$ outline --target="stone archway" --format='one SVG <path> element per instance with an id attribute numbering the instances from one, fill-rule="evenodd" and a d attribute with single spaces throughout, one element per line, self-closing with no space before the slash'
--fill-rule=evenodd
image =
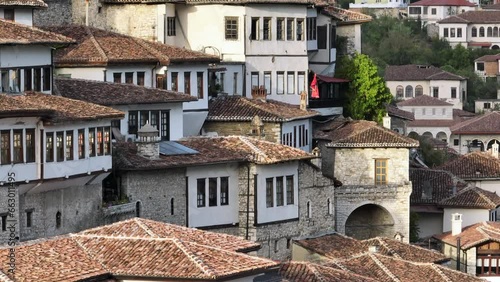
<path id="1" fill-rule="evenodd" d="M 360 240 L 367 239 L 379 236 L 390 237 L 391 239 L 395 232 L 394 224 L 394 220 L 391 214 L 384 208 L 375 204 L 366 204 L 355 209 L 348 217 L 345 224 L 345 233 L 346 235 Z"/>

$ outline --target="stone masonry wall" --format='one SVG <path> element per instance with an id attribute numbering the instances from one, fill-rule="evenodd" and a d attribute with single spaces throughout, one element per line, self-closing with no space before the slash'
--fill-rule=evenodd
<path id="1" fill-rule="evenodd" d="M 45 9 L 34 9 L 33 16 L 33 25 L 36 26 L 66 25 L 72 23 L 72 15 L 71 0 L 47 0 L 43 1 L 49 6 Z"/>
<path id="2" fill-rule="evenodd" d="M 131 202 L 140 202 L 140 217 L 185 226 L 187 217 L 186 212 L 186 191 L 185 168 L 180 169 L 157 170 L 145 171 L 130 171 L 122 173 L 122 180 L 123 190 Z M 171 214 L 171 199 L 174 198 L 174 215 Z"/>
<path id="3" fill-rule="evenodd" d="M 239 135 L 252 137 L 257 138 L 257 137 L 252 131 L 254 128 L 250 121 L 246 122 L 233 122 L 211 121 L 206 121 L 203 126 L 205 132 L 216 132 L 220 136 Z M 281 132 L 279 123 L 271 123 L 265 122 L 264 125 L 263 131 L 264 136 L 261 138 L 264 140 L 277 143 L 281 143 Z"/>
<path id="4" fill-rule="evenodd" d="M 7 183 L 0 187 L 0 213 L 1 217 L 0 222 L 6 217 L 7 230 L 5 231 L 0 230 L 0 244 L 8 243 L 9 239 L 14 240 L 20 235 L 19 216 L 19 210 L 21 209 L 19 199 L 18 186 L 12 186 Z M 12 225 L 14 226 L 12 229 Z M 15 175 L 12 176 L 15 177 Z"/>

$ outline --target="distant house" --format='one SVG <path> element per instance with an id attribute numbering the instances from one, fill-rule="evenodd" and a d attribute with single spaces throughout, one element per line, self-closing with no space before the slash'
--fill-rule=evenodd
<path id="1" fill-rule="evenodd" d="M 0 273 L 3 281 L 37 281 L 41 282 L 62 281 L 131 281 L 139 279 L 143 281 L 157 281 L 161 279 L 171 281 L 199 280 L 204 281 L 251 281 L 257 277 L 272 273 L 277 274 L 279 264 L 270 260 L 246 254 L 259 248 L 258 244 L 234 236 L 203 231 L 145 219 L 136 218 L 76 233 L 47 239 L 26 242 L 17 246 L 4 246 L 0 248 L 0 255 L 7 256 L 12 249 L 18 257 L 15 266 L 15 276 L 10 272 L 8 263 L 0 265 Z M 57 270 L 53 269 L 57 265 Z"/>
<path id="2" fill-rule="evenodd" d="M 261 139 L 302 149 L 308 152 L 312 151 L 312 118 L 318 115 L 319 113 L 297 106 L 281 102 L 266 99 L 265 94 L 262 98 L 256 96 L 252 99 L 239 96 L 223 96 L 212 99 L 209 103 L 209 112 L 203 127 L 205 132 L 214 132 L 221 136 L 235 135 L 250 136 Z"/>
<path id="3" fill-rule="evenodd" d="M 438 22 L 440 39 L 446 39 L 452 47 L 460 44 L 465 47 L 472 48 L 481 48 L 500 49 L 500 43 L 499 31 L 500 25 L 500 10 L 479 10 L 475 11 L 468 11 L 457 15 L 453 15 L 439 21 Z"/>
<path id="4" fill-rule="evenodd" d="M 409 3 L 409 1 L 403 0 L 397 0 L 393 1 L 389 0 L 357 0 L 353 3 L 350 3 L 349 8 L 352 9 L 397 9 L 406 8 Z"/>
<path id="5" fill-rule="evenodd" d="M 421 0 L 408 4 L 408 17 L 412 19 L 417 19 L 421 20 L 424 24 L 433 24 L 440 20 L 445 18 L 449 16 L 455 15 L 476 9 L 479 3 L 479 2 L 464 0 Z M 449 34 L 450 37 L 461 37 L 463 34 L 455 34 L 455 30 L 452 31 L 454 32 Z"/>
<path id="6" fill-rule="evenodd" d="M 495 143 L 500 144 L 500 112 L 493 111 L 475 117 L 470 119 L 465 120 L 450 127 L 451 134 L 450 138 L 450 147 L 451 147 L 461 154 L 477 151 L 485 151 L 490 150 Z M 451 143 L 452 139 L 454 143 Z"/>
<path id="7" fill-rule="evenodd" d="M 500 54 L 495 54 L 497 55 L 486 55 L 475 59 L 474 64 L 474 69 L 476 74 L 480 77 L 485 78 L 490 77 L 497 78 L 500 74 L 499 59 L 500 61 Z"/>
<path id="8" fill-rule="evenodd" d="M 414 120 L 416 115 L 412 112 L 406 111 L 398 108 L 398 107 L 391 105 L 387 105 L 386 108 L 387 114 L 390 118 L 390 125 L 388 128 L 395 131 L 400 134 L 404 135 L 408 135 L 407 126 L 409 122 Z"/>
<path id="9" fill-rule="evenodd" d="M 429 96 L 440 99 L 446 102 L 453 104 L 453 108 L 462 109 L 464 104 L 467 100 L 467 82 L 466 78 L 442 70 L 436 67 L 428 65 L 405 65 L 397 66 L 393 65 L 386 68 L 385 77 L 386 84 L 390 91 L 397 100 L 406 100 L 421 96 Z"/>

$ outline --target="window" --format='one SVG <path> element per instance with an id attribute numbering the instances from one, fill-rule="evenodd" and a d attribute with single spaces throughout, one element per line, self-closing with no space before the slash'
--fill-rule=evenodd
<path id="1" fill-rule="evenodd" d="M 485 32 L 484 27 L 480 27 L 479 30 L 479 37 L 484 37 L 485 36 Z"/>
<path id="2" fill-rule="evenodd" d="M 439 87 L 433 87 L 433 97 L 435 98 L 439 98 Z"/>
<path id="3" fill-rule="evenodd" d="M 283 177 L 277 177 L 276 180 L 276 205 L 279 206 L 283 206 L 284 204 L 284 188 Z"/>
<path id="4" fill-rule="evenodd" d="M 432 8 L 431 10 L 431 14 L 434 15 L 436 15 L 437 11 L 437 9 L 436 8 Z"/>
<path id="5" fill-rule="evenodd" d="M 132 72 L 125 72 L 125 83 L 129 84 L 133 84 L 133 79 L 134 73 Z"/>
<path id="6" fill-rule="evenodd" d="M 16 163 L 20 163 L 24 162 L 23 153 L 24 150 L 23 145 L 23 130 L 21 129 L 19 130 L 13 130 L 13 162 Z"/>
<path id="7" fill-rule="evenodd" d="M 492 31 L 493 31 L 492 27 L 488 27 L 487 30 L 487 37 L 492 37 Z"/>
<path id="8" fill-rule="evenodd" d="M 267 208 L 275 206 L 274 205 L 274 198 L 273 200 L 274 195 L 273 178 L 266 178 L 266 206 Z"/>
<path id="9" fill-rule="evenodd" d="M 285 19 L 283 18 L 277 18 L 277 26 L 276 24 L 277 29 L 276 32 L 277 40 L 284 40 L 285 38 Z"/>
<path id="10" fill-rule="evenodd" d="M 305 72 L 298 72 L 297 77 L 298 84 L 298 88 L 297 88 L 299 95 L 302 91 L 306 91 L 307 94 L 307 92 L 305 86 Z"/>
<path id="11" fill-rule="evenodd" d="M 54 160 L 54 141 L 53 132 L 50 132 L 46 133 L 46 145 L 45 162 L 53 162 Z"/>
<path id="12" fill-rule="evenodd" d="M 453 142 L 454 147 L 455 146 L 459 146 L 459 139 L 454 139 Z"/>
<path id="13" fill-rule="evenodd" d="M 277 94 L 284 94 L 284 72 L 282 71 L 278 71 L 277 74 Z"/>
<path id="14" fill-rule="evenodd" d="M 396 98 L 403 98 L 403 86 L 400 85 L 396 87 Z"/>
<path id="15" fill-rule="evenodd" d="M 120 73 L 113 73 L 113 82 L 116 83 L 121 83 L 121 75 L 123 75 L 119 72 Z"/>
<path id="16" fill-rule="evenodd" d="M 28 91 L 32 90 L 32 69 L 24 69 L 24 91 Z"/>
<path id="17" fill-rule="evenodd" d="M 287 40 L 294 40 L 294 19 L 292 18 L 287 18 L 287 31 L 286 29 L 287 36 Z"/>
<path id="18" fill-rule="evenodd" d="M 136 111 L 129 111 L 128 118 L 128 133 L 131 134 L 136 134 L 138 129 L 138 112 Z M 90 139 L 90 136 L 89 137 Z"/>
<path id="19" fill-rule="evenodd" d="M 209 178 L 209 206 L 217 206 L 217 178 Z"/>
<path id="20" fill-rule="evenodd" d="M 387 159 L 376 159 L 375 162 L 375 185 L 383 185 L 387 184 Z"/>
<path id="21" fill-rule="evenodd" d="M 286 248 L 289 249 L 291 245 L 291 239 L 289 238 L 287 238 L 286 243 Z"/>
<path id="22" fill-rule="evenodd" d="M 316 31 L 316 17 L 308 17 L 307 20 L 307 40 L 316 40 L 317 36 Z"/>
<path id="23" fill-rule="evenodd" d="M 172 72 L 171 75 L 171 90 L 174 91 L 178 91 L 178 72 Z"/>
<path id="24" fill-rule="evenodd" d="M 318 49 L 324 50 L 322 49 L 327 49 L 327 27 L 326 25 L 324 26 L 318 26 L 317 29 L 317 43 Z"/>
<path id="25" fill-rule="evenodd" d="M 494 27 L 493 30 L 493 37 L 498 37 L 499 35 L 499 31 L 498 27 Z"/>
<path id="26" fill-rule="evenodd" d="M 56 228 L 60 228 L 61 226 L 62 216 L 60 211 L 59 210 L 56 214 Z"/>
<path id="27" fill-rule="evenodd" d="M 450 28 L 450 37 L 454 38 L 456 36 L 455 29 L 456 28 Z"/>
<path id="28" fill-rule="evenodd" d="M 310 201 L 308 201 L 306 205 L 306 212 L 307 212 L 306 216 L 307 218 L 311 218 L 312 214 L 312 209 Z"/>
<path id="29" fill-rule="evenodd" d="M 487 102 L 486 101 L 483 105 L 483 108 L 486 109 L 490 109 L 491 107 L 491 103 Z"/>
<path id="30" fill-rule="evenodd" d="M 66 131 L 66 160 L 73 160 L 73 131 Z"/>
<path id="31" fill-rule="evenodd" d="M 34 71 L 34 91 L 40 91 L 41 89 L 41 69 L 39 68 L 35 68 Z"/>
<path id="32" fill-rule="evenodd" d="M 149 121 L 149 111 L 139 111 L 139 123 L 140 127 L 138 128 L 142 128 L 146 123 L 147 122 Z"/>
<path id="33" fill-rule="evenodd" d="M 259 22 L 260 18 L 251 18 L 251 30 L 250 39 L 253 40 L 259 40 L 259 34 L 260 24 Z"/>
<path id="34" fill-rule="evenodd" d="M 264 86 L 267 92 L 267 95 L 270 95 L 271 93 L 271 72 L 264 72 Z"/>
<path id="35" fill-rule="evenodd" d="M 328 198 L 327 201 L 327 215 L 331 215 L 332 213 L 332 204 L 330 198 Z"/>
<path id="36" fill-rule="evenodd" d="M 199 99 L 203 99 L 204 97 L 204 88 L 203 77 L 204 73 L 202 72 L 197 72 L 197 94 Z"/>
<path id="37" fill-rule="evenodd" d="M 205 207 L 205 179 L 197 179 L 197 207 Z"/>
<path id="38" fill-rule="evenodd" d="M 297 29 L 296 27 L 297 33 L 296 39 L 297 41 L 301 41 L 305 38 L 303 36 L 304 28 L 304 19 L 297 19 Z"/>
<path id="39" fill-rule="evenodd" d="M 476 65 L 476 70 L 479 71 L 484 71 L 484 63 L 482 62 L 477 62 Z"/>
<path id="40" fill-rule="evenodd" d="M 10 130 L 2 130 L 1 132 L 0 130 L 0 135 L 1 157 L 0 162 L 1 160 L 1 164 L 7 164 L 11 163 L 11 156 L 10 151 L 11 147 L 10 138 Z"/>
<path id="41" fill-rule="evenodd" d="M 176 26 L 175 17 L 167 17 L 167 36 L 175 36 L 176 34 Z"/>
<path id="42" fill-rule="evenodd" d="M 451 90 L 451 98 L 457 98 L 457 89 L 456 87 L 452 87 Z"/>
<path id="43" fill-rule="evenodd" d="M 142 86 L 146 85 L 145 84 L 145 72 L 137 72 L 137 85 Z"/>
<path id="44" fill-rule="evenodd" d="M 170 140 L 169 137 L 169 128 L 170 112 L 168 111 L 163 111 L 161 112 L 160 125 L 160 134 L 161 140 L 167 141 Z"/>
<path id="45" fill-rule="evenodd" d="M 293 176 L 286 176 L 286 204 L 289 205 L 293 205 L 294 203 L 294 181 Z"/>
<path id="46" fill-rule="evenodd" d="M 233 94 L 239 93 L 238 92 L 238 72 L 234 72 L 233 75 Z"/>
<path id="47" fill-rule="evenodd" d="M 225 20 L 225 39 L 228 40 L 237 40 L 238 38 L 238 18 L 234 17 L 226 17 Z"/>
<path id="48" fill-rule="evenodd" d="M 15 14 L 14 9 L 4 9 L 4 18 L 5 20 L 14 21 L 15 19 Z"/>
<path id="49" fill-rule="evenodd" d="M 421 14 L 421 7 L 409 7 L 409 13 L 413 15 L 417 15 Z"/>
<path id="50" fill-rule="evenodd" d="M 26 162 L 28 163 L 35 162 L 35 129 L 26 129 Z"/>
<path id="51" fill-rule="evenodd" d="M 229 203 L 229 194 L 228 196 L 229 190 L 229 186 L 228 177 L 221 177 L 220 180 L 220 205 L 228 205 Z"/>
<path id="52" fill-rule="evenodd" d="M 264 18 L 263 27 L 263 40 L 271 40 L 271 18 Z"/>
<path id="53" fill-rule="evenodd" d="M 26 227 L 32 227 L 32 213 L 34 212 L 30 211 L 26 211 Z"/>
<path id="54" fill-rule="evenodd" d="M 287 94 L 294 94 L 295 92 L 295 73 L 293 72 L 287 72 Z"/>
<path id="55" fill-rule="evenodd" d="M 275 253 L 279 251 L 278 245 L 279 241 L 280 240 L 274 240 L 274 251 Z"/>
<path id="56" fill-rule="evenodd" d="M 225 92 L 224 88 L 225 82 L 225 72 L 221 72 L 219 76 L 220 84 L 220 90 L 221 92 Z"/>
<path id="57" fill-rule="evenodd" d="M 170 213 L 172 215 L 174 215 L 174 210 L 175 212 L 174 205 L 174 198 L 171 198 L 170 203 L 170 210 L 171 208 Z"/>
<path id="58" fill-rule="evenodd" d="M 460 38 L 462 37 L 462 28 L 457 28 L 457 37 Z"/>
<path id="59" fill-rule="evenodd" d="M 449 29 L 448 28 L 444 28 L 443 32 L 443 36 L 445 37 L 449 37 Z"/>
<path id="60" fill-rule="evenodd" d="M 49 67 L 44 67 L 43 70 L 43 91 L 50 91 L 51 87 L 51 68 Z"/>
<path id="61" fill-rule="evenodd" d="M 426 108 L 423 108 L 422 111 L 422 115 L 426 115 Z"/>
<path id="62" fill-rule="evenodd" d="M 78 158 L 80 159 L 84 159 L 85 157 L 85 138 L 84 129 L 79 129 L 78 132 Z"/>
<path id="63" fill-rule="evenodd" d="M 103 145 L 104 155 L 110 155 L 111 147 L 111 140 L 110 136 L 111 132 L 110 131 L 110 127 L 105 127 L 103 128 L 104 132 L 104 136 Z"/>
<path id="64" fill-rule="evenodd" d="M 471 37 L 477 37 L 477 28 L 476 27 L 472 27 L 471 32 Z"/>
<path id="65" fill-rule="evenodd" d="M 405 92 L 405 96 L 406 98 L 410 98 L 413 97 L 413 87 L 409 85 L 407 86 L 406 87 Z"/>
<path id="66" fill-rule="evenodd" d="M 61 131 L 56 133 L 56 158 L 57 162 L 65 161 L 64 160 L 64 132 Z"/>
<path id="67" fill-rule="evenodd" d="M 190 72 L 184 72 L 184 93 L 186 94 L 190 94 L 191 77 Z"/>
<path id="68" fill-rule="evenodd" d="M 104 142 L 103 131 L 103 127 L 99 127 L 98 129 L 97 127 L 97 155 L 100 156 L 104 155 Z"/>
<path id="69" fill-rule="evenodd" d="M 252 91 L 254 89 L 258 89 L 259 87 L 259 73 L 257 72 L 251 72 L 251 87 Z"/>
<path id="70" fill-rule="evenodd" d="M 96 151 L 95 132 L 95 128 L 89 128 L 89 136 L 88 140 L 89 144 L 89 157 L 93 157 L 96 156 Z"/>
<path id="71" fill-rule="evenodd" d="M 415 88 L 415 97 L 422 96 L 423 94 L 423 87 L 421 85 L 417 85 Z"/>
<path id="72" fill-rule="evenodd" d="M 159 130 L 159 111 L 150 111 L 151 118 L 150 119 L 150 125 L 155 128 Z"/>
<path id="73" fill-rule="evenodd" d="M 7 231 L 7 215 L 1 215 L 2 223 L 2 231 Z"/>

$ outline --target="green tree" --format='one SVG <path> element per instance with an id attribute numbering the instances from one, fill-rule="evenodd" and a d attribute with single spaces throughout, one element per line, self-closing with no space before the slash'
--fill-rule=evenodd
<path id="1" fill-rule="evenodd" d="M 345 108 L 348 115 L 355 119 L 371 120 L 380 122 L 385 114 L 385 104 L 392 102 L 392 95 L 385 85 L 385 81 L 378 73 L 377 67 L 371 59 L 366 55 L 356 53 L 353 58 L 345 56 L 339 62 L 337 72 L 338 76 L 351 80 L 350 87 L 348 93 L 348 102 Z"/>

